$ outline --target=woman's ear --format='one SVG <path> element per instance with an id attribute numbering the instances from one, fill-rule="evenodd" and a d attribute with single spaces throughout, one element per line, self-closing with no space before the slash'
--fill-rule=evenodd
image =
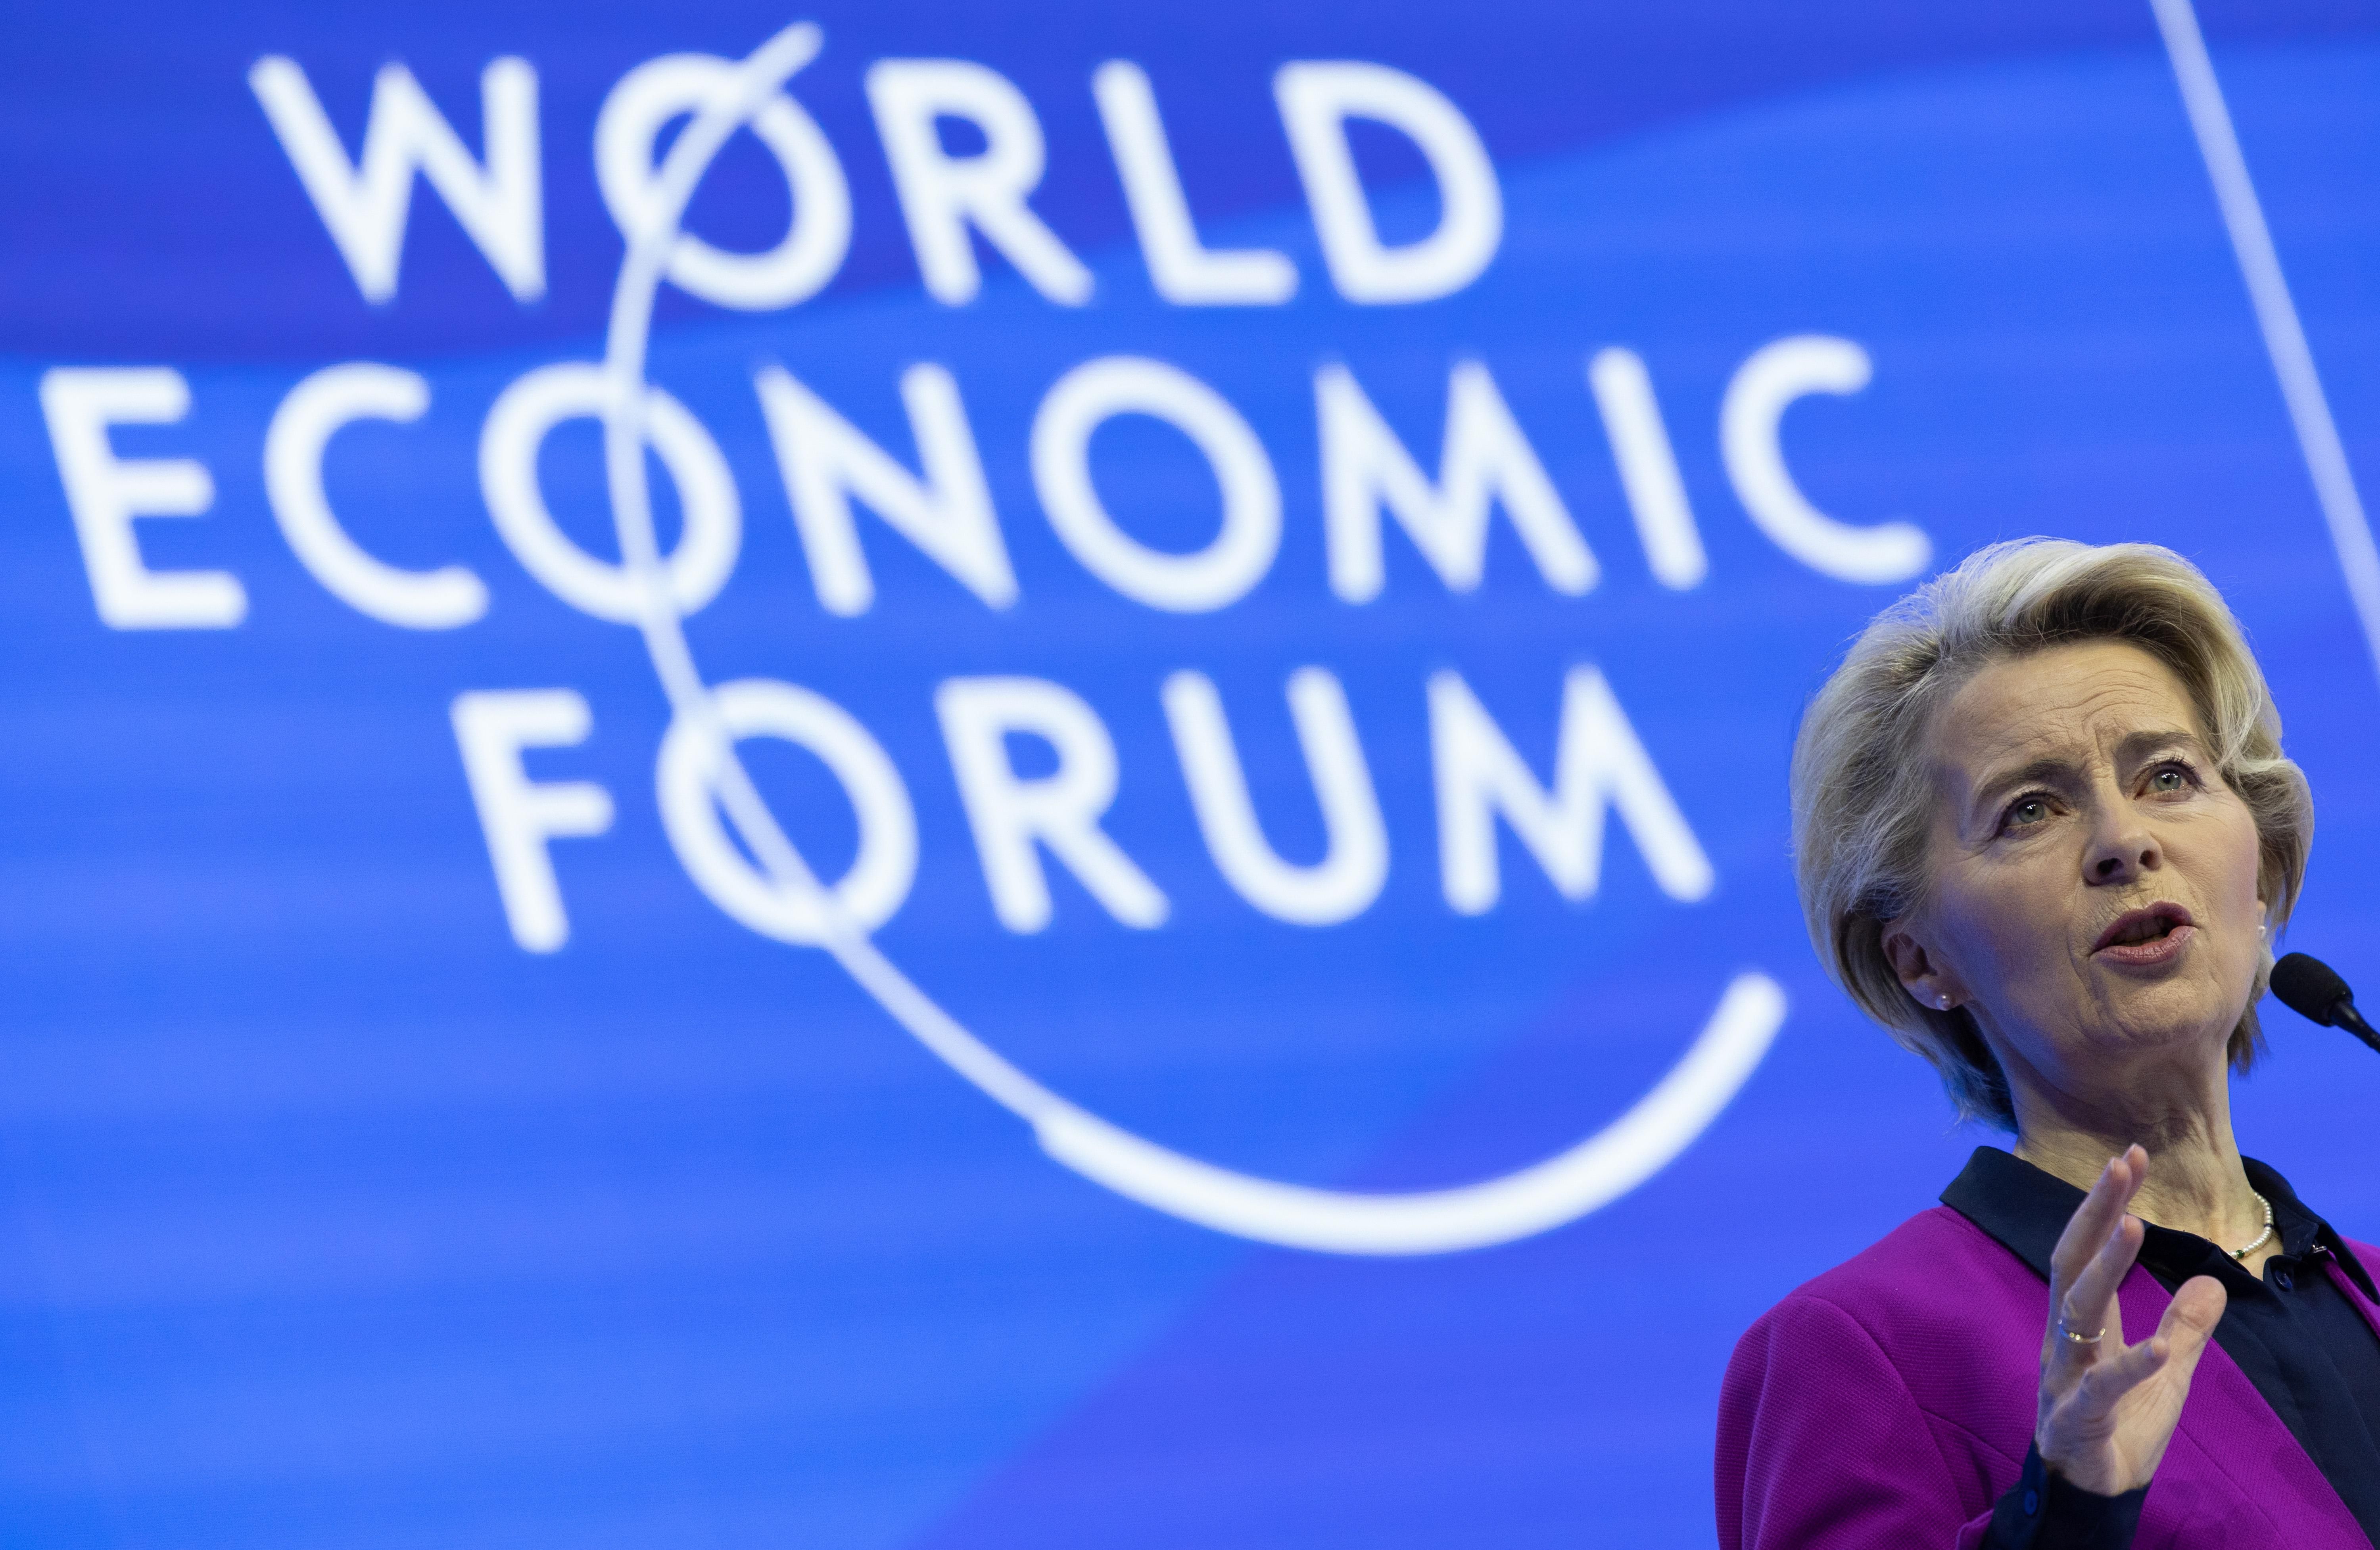
<path id="1" fill-rule="evenodd" d="M 1952 971 L 1931 953 L 1919 937 L 1917 922 L 1906 915 L 1884 924 L 1880 945 L 1897 977 L 1914 1000 L 1929 1010 L 1949 1011 L 1967 999 L 1964 987 Z"/>

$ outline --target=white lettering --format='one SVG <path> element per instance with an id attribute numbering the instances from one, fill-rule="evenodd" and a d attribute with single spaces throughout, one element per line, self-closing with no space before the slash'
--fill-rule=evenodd
<path id="1" fill-rule="evenodd" d="M 886 59 L 868 67 L 864 82 L 928 292 L 945 305 L 965 305 L 979 293 L 980 276 L 969 236 L 970 226 L 1002 254 L 1049 300 L 1080 306 L 1093 294 L 1093 276 L 1025 202 L 1041 178 L 1047 160 L 1042 131 L 1026 97 L 1005 78 L 979 64 L 958 60 Z M 972 156 L 953 156 L 941 145 L 937 119 L 965 118 L 985 135 L 985 150 Z"/>
<path id="2" fill-rule="evenodd" d="M 1037 413 L 1029 452 L 1036 487 L 1052 527 L 1079 562 L 1123 595 L 1148 606 L 1176 612 L 1208 612 L 1226 607 L 1249 592 L 1268 571 L 1279 548 L 1281 497 L 1270 460 L 1254 430 L 1228 402 L 1198 379 L 1159 360 L 1109 356 L 1077 366 L 1052 387 Z M 1119 529 L 1097 492 L 1088 465 L 1091 436 L 1105 420 L 1125 413 L 1150 416 L 1181 430 L 1205 454 L 1223 496 L 1220 531 L 1207 548 L 1184 556 L 1150 549 Z"/>
<path id="3" fill-rule="evenodd" d="M 1324 819 L 1327 852 L 1316 865 L 1296 866 L 1283 860 L 1264 836 L 1218 691 L 1210 680 L 1196 672 L 1177 672 L 1164 682 L 1161 696 L 1200 829 L 1218 868 L 1247 902 L 1278 919 L 1300 925 L 1329 925 L 1354 917 L 1377 899 L 1387 876 L 1390 857 L 1386 828 L 1342 688 L 1331 672 L 1308 666 L 1293 674 L 1287 689 L 1299 739 Z"/>
<path id="4" fill-rule="evenodd" d="M 191 395 L 180 372 L 162 368 L 52 369 L 42 376 L 39 394 L 100 619 L 113 629 L 234 627 L 245 618 L 248 599 L 238 578 L 225 571 L 152 572 L 145 566 L 132 525 L 136 518 L 201 515 L 211 508 L 214 488 L 207 468 L 193 459 L 121 459 L 109 445 L 108 428 L 114 424 L 177 424 L 188 412 Z"/>
<path id="5" fill-rule="evenodd" d="M 833 613 L 851 617 L 867 612 L 876 595 L 851 508 L 855 495 L 990 606 L 1002 610 L 1016 601 L 1017 587 L 956 383 L 946 369 L 922 363 L 905 371 L 900 384 L 925 478 L 917 478 L 788 372 L 770 365 L 755 379 L 776 457 L 820 603 Z"/>
<path id="6" fill-rule="evenodd" d="M 1491 502 L 1500 501 L 1525 548 L 1550 586 L 1565 595 L 1582 595 L 1596 586 L 1600 569 L 1484 365 L 1463 361 L 1451 374 L 1439 482 L 1433 486 L 1345 367 L 1326 365 L 1316 376 L 1329 570 L 1333 592 L 1347 602 L 1377 599 L 1385 584 L 1380 514 L 1383 505 L 1393 514 L 1448 587 L 1459 593 L 1475 590 L 1482 580 Z"/>
<path id="7" fill-rule="evenodd" d="M 1148 76 L 1135 63 L 1115 59 L 1100 66 L 1093 76 L 1094 92 L 1153 286 L 1162 298 L 1176 305 L 1278 305 L 1295 293 L 1298 275 L 1288 257 L 1271 249 L 1211 250 L 1199 241 Z"/>
<path id="8" fill-rule="evenodd" d="M 522 950 L 541 954 L 555 951 L 567 942 L 569 928 L 548 844 L 554 839 L 600 836 L 611 828 L 614 808 L 608 792 L 592 781 L 533 782 L 524 770 L 522 750 L 577 746 L 591 732 L 591 711 L 583 696 L 571 689 L 466 692 L 454 699 L 450 715 L 512 935 Z"/>
<path id="9" fill-rule="evenodd" d="M 1589 361 L 1587 374 L 1651 573 L 1661 585 L 1679 591 L 1694 588 L 1707 575 L 1707 560 L 1645 363 L 1633 351 L 1615 346 L 1599 350 Z"/>
<path id="10" fill-rule="evenodd" d="M 458 627 L 481 618 L 488 606 L 488 592 L 479 575 L 454 563 L 425 574 L 393 567 L 367 552 L 345 531 L 329 505 L 322 480 L 322 457 L 332 435 L 349 423 L 367 418 L 410 424 L 428 410 L 430 387 L 419 373 L 383 365 L 352 362 L 314 372 L 290 391 L 273 418 L 264 442 L 264 467 L 269 502 L 285 537 L 298 559 L 329 592 L 368 616 L 401 627 L 428 630 Z"/>
<path id="11" fill-rule="evenodd" d="M 1493 163 L 1473 127 L 1445 96 L 1413 76 L 1378 64 L 1342 61 L 1285 64 L 1275 76 L 1275 94 L 1295 162 L 1305 188 L 1327 266 L 1340 293 L 1349 300 L 1372 304 L 1423 301 L 1452 294 L 1478 276 L 1491 260 L 1502 237 L 1502 205 Z M 1439 225 L 1427 237 L 1392 248 L 1382 243 L 1345 134 L 1345 121 L 1352 116 L 1379 123 L 1405 134 L 1426 156 L 1437 183 L 1441 209 Z"/>
<path id="12" fill-rule="evenodd" d="M 252 67 L 248 79 L 366 300 L 380 305 L 395 298 L 415 173 L 425 176 L 517 300 L 531 302 L 545 295 L 537 77 L 527 60 L 504 56 L 487 65 L 481 81 L 486 163 L 478 163 L 405 66 L 392 63 L 378 71 L 360 160 L 352 164 L 300 66 L 285 56 L 268 55 Z"/>
<path id="13" fill-rule="evenodd" d="M 715 304 L 752 311 L 792 306 L 830 283 L 847 252 L 851 231 L 849 190 L 832 148 L 814 120 L 789 95 L 771 93 L 748 118 L 748 128 L 778 161 L 793 205 L 788 231 L 773 248 L 754 255 L 724 251 L 687 233 L 675 237 L 667 263 L 667 278 L 686 290 Z M 732 91 L 736 68 L 728 59 L 682 53 L 648 61 L 623 77 L 605 99 L 595 129 L 595 159 L 601 193 L 615 223 L 632 242 L 655 216 L 655 142 L 662 127 Z"/>
<path id="14" fill-rule="evenodd" d="M 905 900 L 915 875 L 918 851 L 914 812 L 897 769 L 866 728 L 842 708 L 806 688 L 767 680 L 742 680 L 717 685 L 710 697 L 716 726 L 704 726 L 684 716 L 674 719 L 658 757 L 657 791 L 665 829 L 682 863 L 704 892 L 727 914 L 759 934 L 795 945 L 818 945 L 834 939 L 840 930 L 869 932 L 892 918 Z M 859 834 L 856 854 L 844 878 L 828 888 L 808 874 L 796 879 L 771 878 L 751 864 L 722 825 L 716 794 L 724 755 L 720 736 L 732 740 L 768 735 L 807 749 L 826 764 L 853 805 Z"/>
<path id="15" fill-rule="evenodd" d="M 479 466 L 482 495 L 500 535 L 527 571 L 562 600 L 595 618 L 635 624 L 646 607 L 638 577 L 623 564 L 599 560 L 579 548 L 555 524 L 538 484 L 538 455 L 547 433 L 565 418 L 601 417 L 607 390 L 602 368 L 589 364 L 561 363 L 529 370 L 507 387 L 489 411 L 480 443 Z M 685 519 L 679 548 L 663 561 L 672 604 L 682 616 L 696 613 L 715 597 L 734 569 L 741 540 L 741 504 L 726 459 L 699 420 L 662 389 L 648 386 L 646 420 L 653 447 L 676 485 Z"/>
<path id="16" fill-rule="evenodd" d="M 1599 671 L 1583 665 L 1566 675 L 1552 793 L 1542 786 L 1459 674 L 1448 670 L 1431 675 L 1428 690 L 1444 895 L 1457 913 L 1476 915 L 1492 909 L 1501 893 L 1495 822 L 1500 814 L 1534 854 L 1564 899 L 1591 899 L 1598 886 L 1605 809 L 1616 805 L 1662 891 L 1682 902 L 1703 899 L 1716 883 L 1714 870 Z"/>
<path id="17" fill-rule="evenodd" d="M 1045 928 L 1053 909 L 1037 843 L 1065 866 L 1111 914 L 1127 926 L 1149 929 L 1162 924 L 1170 911 L 1167 898 L 1098 824 L 1114 799 L 1118 782 L 1117 758 L 1111 734 L 1089 706 L 1059 684 L 1022 676 L 947 679 L 938 689 L 934 700 L 996 914 L 1007 929 L 1023 935 Z M 1056 756 L 1056 769 L 1046 777 L 1019 778 L 1004 744 L 1012 733 L 1043 740 Z"/>
<path id="18" fill-rule="evenodd" d="M 1724 462 L 1740 500 L 1761 530 L 1785 552 L 1823 575 L 1851 582 L 1886 585 L 1919 575 L 1930 559 L 1931 542 L 1922 528 L 1903 520 L 1860 527 L 1840 522 L 1815 508 L 1800 490 L 1784 461 L 1779 432 L 1783 412 L 1794 401 L 1814 393 L 1852 394 L 1871 381 L 1872 366 L 1864 349 L 1851 340 L 1820 334 L 1781 338 L 1755 352 L 1737 370 L 1722 399 L 1719 439 Z"/>

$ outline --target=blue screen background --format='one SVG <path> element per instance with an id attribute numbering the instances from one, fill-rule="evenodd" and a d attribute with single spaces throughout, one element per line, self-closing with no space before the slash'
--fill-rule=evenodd
<path id="1" fill-rule="evenodd" d="M 1790 1010 L 1768 1054 L 1708 1129 L 1639 1189 L 1547 1234 L 1461 1253 L 1379 1259 L 1264 1246 L 1155 1212 L 1070 1171 L 918 1045 L 825 953 L 762 938 L 713 907 L 678 863 L 652 793 L 669 707 L 634 631 L 574 611 L 524 570 L 490 525 L 475 463 L 488 406 L 525 370 L 598 357 L 623 243 L 595 188 L 589 136 L 611 84 L 660 54 L 745 54 L 795 17 L 748 6 L 393 8 L 89 5 L 21 13 L 0 75 L 0 1539 L 39 1546 L 1398 1546 L 1708 1544 L 1715 1395 L 1733 1338 L 1777 1297 L 1931 1203 L 1983 1133 L 1956 1128 L 1932 1078 L 1826 984 L 1803 938 L 1786 854 L 1785 761 L 1799 711 L 1860 624 L 1902 589 L 1817 575 L 1748 519 L 1719 454 L 1718 404 L 1747 355 L 1792 333 L 1856 340 L 1874 381 L 1791 409 L 1782 445 L 1809 500 L 1847 523 L 1915 522 L 1940 564 L 2006 537 L 2165 542 L 2204 567 L 2250 628 L 2321 816 L 2292 944 L 2358 974 L 2380 915 L 2357 878 L 2380 863 L 2374 667 L 2146 5 L 2008 5 L 1972 14 L 1856 3 L 1330 7 L 882 5 L 820 10 L 825 50 L 793 83 L 852 185 L 852 248 L 831 285 L 795 308 L 735 313 L 665 290 L 648 371 L 710 430 L 741 492 L 744 540 L 731 581 L 686 626 L 708 679 L 782 678 L 848 709 L 901 770 L 920 836 L 916 883 L 877 944 L 978 1035 L 1053 1090 L 1141 1136 L 1248 1174 L 1346 1191 L 1424 1190 L 1508 1172 L 1596 1132 L 1675 1063 L 1735 973 L 1774 978 Z M 1283 496 L 1280 554 L 1246 598 L 1208 614 L 1155 612 L 1091 575 L 1042 517 L 1027 443 L 1050 383 L 1101 355 L 1155 357 L 1212 386 L 1262 439 Z M 2380 465 L 2380 10 L 2293 0 L 2201 7 L 2216 67 L 2353 468 Z M 481 67 L 517 54 L 539 78 L 548 295 L 519 304 L 428 184 L 416 185 L 396 299 L 365 303 L 246 81 L 264 54 L 298 59 L 352 153 L 380 65 L 401 59 L 475 149 Z M 1373 60 L 1421 77 L 1462 109 L 1495 160 L 1505 231 L 1487 271 L 1440 300 L 1358 306 L 1332 289 L 1269 87 L 1288 59 Z M 1509 830 L 1495 908 L 1464 916 L 1441 893 L 1426 681 L 1451 667 L 1548 779 L 1565 670 L 1599 667 L 1718 874 L 1708 898 L 1673 900 L 1615 817 L 1592 900 L 1567 901 Z M 1602 568 L 1585 597 L 1556 592 L 1499 515 L 1476 590 L 1453 592 L 1392 524 L 1380 597 L 1348 604 L 1328 584 L 1313 373 L 1341 362 L 1430 469 L 1455 361 L 1487 366 Z M 999 612 L 863 512 L 876 604 L 856 618 L 820 606 L 752 383 L 775 363 L 914 468 L 899 375 L 925 360 L 957 381 L 1021 594 Z M 1116 745 L 1120 787 L 1102 825 L 1172 902 L 1161 928 L 1129 930 L 1057 864 L 1049 928 L 1020 935 L 995 917 L 933 704 L 939 684 L 990 673 L 1050 679 L 1091 705 Z M 860 83 L 881 57 L 978 60 L 1025 93 L 1050 146 L 1033 207 L 1096 276 L 1091 306 L 1054 306 L 987 248 L 973 304 L 927 295 Z M 1223 880 L 1202 842 L 1157 691 L 1184 667 L 1216 682 L 1271 843 L 1309 861 L 1326 842 L 1281 687 L 1308 664 L 1344 684 L 1388 827 L 1390 874 L 1368 910 L 1327 928 L 1269 919 Z M 195 457 L 214 480 L 207 515 L 138 525 L 148 567 L 233 571 L 249 599 L 238 628 L 122 631 L 100 622 L 38 392 L 51 369 L 168 365 L 188 382 L 187 418 L 111 432 L 117 457 Z M 342 523 L 391 564 L 468 564 L 492 593 L 485 618 L 447 632 L 393 629 L 327 593 L 275 527 L 260 454 L 275 407 L 310 371 L 346 359 L 401 364 L 431 386 L 423 418 L 340 431 L 322 478 Z M 526 756 L 531 779 L 599 781 L 617 806 L 608 833 L 552 844 L 570 939 L 551 955 L 515 945 L 448 716 L 458 693 L 557 687 L 586 697 L 592 735 Z M 1109 58 L 1146 68 L 1206 242 L 1287 253 L 1302 284 L 1285 307 L 1174 307 L 1152 291 L 1087 85 Z M 2272 1011 L 2272 1058 L 2238 1089 L 2240 1138 L 2350 1235 L 2380 1237 L 2365 1120 L 2380 1074 L 2350 1041 Z M 1584 368 L 1609 345 L 1646 363 L 1710 566 L 1685 592 L 1650 575 Z M 1195 550 L 1214 532 L 1215 484 L 1185 441 L 1142 419 L 1101 430 L 1092 462 L 1117 520 L 1157 549 Z M 857 829 L 825 767 L 780 744 L 745 752 L 790 836 L 830 878 L 851 863 Z M 688 225 L 722 248 L 764 248 L 786 229 L 785 183 L 749 136 L 705 180 Z M 554 521 L 590 554 L 617 554 L 592 419 L 552 433 L 539 469 Z M 1413 148 L 1382 132 L 1354 141 L 1386 241 L 1432 230 L 1439 199 Z"/>

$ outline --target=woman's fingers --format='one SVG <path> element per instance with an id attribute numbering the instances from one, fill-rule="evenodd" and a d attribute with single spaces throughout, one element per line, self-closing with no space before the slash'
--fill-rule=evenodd
<path id="1" fill-rule="evenodd" d="M 2186 1386 L 2228 1304 L 2227 1293 L 2213 1277 L 2202 1276 L 2186 1282 L 2170 1302 L 2153 1337 L 2131 1347 L 2110 1344 L 2108 1356 L 2082 1376 L 2082 1397 L 2094 1406 L 2112 1406 L 2124 1393 L 2169 1366 Z"/>
<path id="2" fill-rule="evenodd" d="M 2175 1353 L 2175 1342 L 2161 1334 L 2130 1347 L 2118 1346 L 2082 1376 L 2076 1397 L 2084 1404 L 2086 1413 L 2109 1411 L 2127 1393 L 2170 1364 Z"/>
<path id="3" fill-rule="evenodd" d="M 2136 1217 L 2120 1216 L 2104 1242 L 2084 1266 L 2059 1303 L 2058 1315 L 2065 1329 L 2087 1339 L 2095 1332 L 2104 1332 L 2106 1338 L 2092 1345 L 2061 1337 L 2059 1343 L 2079 1354 L 2121 1349 L 2124 1339 L 2115 1294 L 2136 1258 L 2145 1230 Z"/>
<path id="4" fill-rule="evenodd" d="M 2052 1254 L 2052 1279 L 2070 1287 L 2115 1226 L 2145 1174 L 2146 1155 L 2136 1144 L 2107 1165 L 2069 1221 Z"/>
<path id="5" fill-rule="evenodd" d="M 2114 1293 L 2138 1250 L 2138 1229 L 2127 1226 L 2126 1208 L 2145 1176 L 2146 1154 L 2136 1144 L 2107 1163 L 2068 1223 L 2051 1256 L 2051 1327 L 2045 1332 L 2045 1360 L 2069 1364 L 2095 1353 L 2093 1345 L 2064 1339 L 2058 1324 L 2085 1337 L 2111 1323 Z"/>
<path id="6" fill-rule="evenodd" d="M 2155 1339 L 2170 1345 L 2173 1358 L 2185 1380 L 2204 1352 L 2228 1305 L 2228 1294 L 2220 1282 L 2211 1276 L 2199 1276 L 2186 1282 L 2176 1293 L 2161 1319 Z"/>
<path id="7" fill-rule="evenodd" d="M 2147 1155 L 2136 1145 L 2110 1161 L 2070 1221 L 2052 1257 L 2051 1326 L 2046 1332 L 2037 1442 L 2045 1460 L 2087 1489 L 2113 1496 L 2145 1482 L 2165 1452 L 2192 1378 L 2227 1305 L 2223 1286 L 2212 1277 L 2195 1277 L 2175 1292 L 2152 1336 L 2136 1345 L 2124 1344 L 2118 1294 L 2137 1258 L 2146 1228 L 2127 1210 L 2145 1174 Z"/>

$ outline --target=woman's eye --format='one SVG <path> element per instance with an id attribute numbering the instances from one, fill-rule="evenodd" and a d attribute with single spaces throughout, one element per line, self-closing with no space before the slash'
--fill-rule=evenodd
<path id="1" fill-rule="evenodd" d="M 2192 784 L 2188 772 L 2180 767 L 2168 765 L 2153 772 L 2149 784 L 2151 792 L 2160 794 L 2172 794 L 2189 790 Z"/>
<path id="2" fill-rule="evenodd" d="M 2007 814 L 2006 827 L 2012 829 L 2030 826 L 2044 820 L 2049 816 L 2049 806 L 2045 799 L 2038 797 L 2026 797 L 2011 805 Z"/>

